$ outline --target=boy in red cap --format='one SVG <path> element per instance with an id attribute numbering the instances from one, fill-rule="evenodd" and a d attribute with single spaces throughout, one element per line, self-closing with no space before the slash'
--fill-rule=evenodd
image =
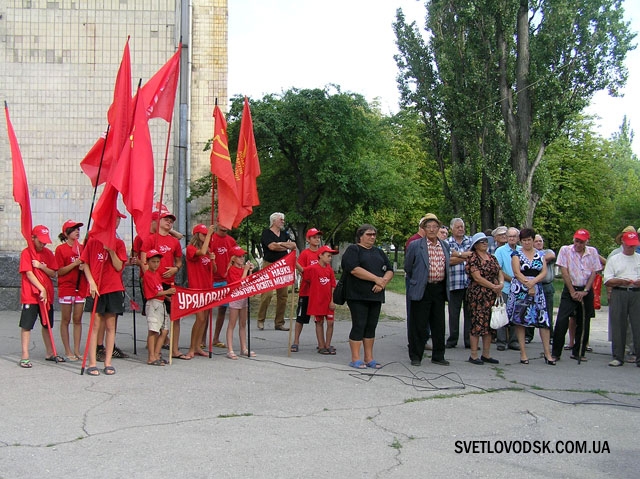
<path id="1" fill-rule="evenodd" d="M 161 356 L 161 349 L 169 329 L 169 317 L 166 313 L 164 306 L 164 298 L 175 293 L 175 288 L 164 289 L 162 285 L 162 279 L 158 272 L 163 254 L 156 249 L 151 249 L 146 254 L 148 269 L 143 278 L 143 293 L 147 303 L 146 313 L 148 328 L 148 337 L 147 341 L 148 353 L 148 358 L 147 365 L 164 366 L 165 362 Z"/>
<path id="2" fill-rule="evenodd" d="M 36 225 L 32 231 L 32 241 L 35 248 L 35 255 L 33 255 L 28 247 L 21 252 L 19 267 L 21 275 L 21 296 L 22 310 L 19 325 L 21 329 L 21 343 L 22 353 L 19 365 L 23 368 L 32 368 L 29 357 L 30 333 L 39 314 L 42 327 L 42 336 L 46 351 L 46 360 L 60 362 L 65 362 L 64 358 L 53 355 L 53 349 L 49 332 L 43 321 L 43 306 L 48 311 L 49 323 L 49 328 L 53 327 L 53 308 L 52 304 L 54 293 L 51 278 L 55 277 L 58 266 L 54 254 L 44 246 L 51 243 L 48 228 L 42 225 Z"/>
<path id="3" fill-rule="evenodd" d="M 333 301 L 333 291 L 336 285 L 335 275 L 331 267 L 332 255 L 339 252 L 325 245 L 318 249 L 317 253 L 318 257 L 318 263 L 305 269 L 302 281 L 308 284 L 309 300 L 307 310 L 307 314 L 314 316 L 316 328 L 316 333 L 318 344 L 318 353 L 326 355 L 336 355 L 336 350 L 331 344 L 334 325 L 334 311 L 336 306 Z M 325 335 L 324 325 L 325 318 L 327 323 Z"/>
<path id="4" fill-rule="evenodd" d="M 303 276 L 304 270 L 310 266 L 318 263 L 318 250 L 320 246 L 322 237 L 322 232 L 315 228 L 311 228 L 306 232 L 306 237 L 309 247 L 301 252 L 296 263 L 296 270 Z M 296 318 L 295 330 L 293 343 L 290 348 L 291 352 L 298 352 L 299 346 L 300 335 L 304 325 L 309 323 L 310 317 L 307 311 L 309 296 L 309 284 L 301 280 L 299 291 L 299 297 Z"/>
<path id="5" fill-rule="evenodd" d="M 226 357 L 234 360 L 239 358 L 233 351 L 233 332 L 239 317 L 240 320 L 239 331 L 240 343 L 242 355 L 246 356 L 255 357 L 256 355 L 253 351 L 249 352 L 246 342 L 246 332 L 248 312 L 248 298 L 238 300 L 228 302 L 229 311 L 229 322 L 227 327 L 226 338 L 228 351 Z M 237 245 L 230 251 L 231 259 L 226 275 L 228 284 L 236 283 L 247 277 L 253 271 L 253 265 L 249 262 L 245 262 L 244 256 L 247 252 Z"/>

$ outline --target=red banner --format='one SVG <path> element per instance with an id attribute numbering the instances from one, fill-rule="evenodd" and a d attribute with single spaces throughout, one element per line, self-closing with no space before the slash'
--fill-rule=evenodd
<path id="1" fill-rule="evenodd" d="M 171 320 L 176 320 L 188 315 L 222 305 L 230 301 L 238 300 L 291 285 L 295 278 L 295 264 L 296 256 L 294 250 L 288 255 L 265 268 L 249 276 L 243 280 L 223 287 L 204 290 L 200 290 L 176 287 L 176 294 L 172 296 L 171 311 Z"/>

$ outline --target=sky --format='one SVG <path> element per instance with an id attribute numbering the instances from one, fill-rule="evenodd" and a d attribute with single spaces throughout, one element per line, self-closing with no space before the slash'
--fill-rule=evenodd
<path id="1" fill-rule="evenodd" d="M 397 52 L 392 25 L 397 8 L 402 8 L 407 22 L 415 21 L 423 29 L 425 12 L 424 0 L 257 0 L 229 0 L 229 34 L 228 41 L 229 61 L 228 92 L 230 96 L 241 95 L 258 98 L 270 93 L 280 93 L 291 88 L 323 88 L 328 85 L 339 85 L 342 91 L 362 94 L 368 101 L 379 100 L 383 113 L 395 113 L 398 109 L 397 68 L 393 57 Z M 605 139 L 618 130 L 625 114 L 637 133 L 633 146 L 634 153 L 640 155 L 640 48 L 627 54 L 626 64 L 629 71 L 627 86 L 622 91 L 624 98 L 612 98 L 605 92 L 598 93 L 586 113 L 597 116 L 598 131 Z M 626 0 L 624 6 L 626 19 L 631 22 L 631 31 L 640 32 L 640 0 Z"/>

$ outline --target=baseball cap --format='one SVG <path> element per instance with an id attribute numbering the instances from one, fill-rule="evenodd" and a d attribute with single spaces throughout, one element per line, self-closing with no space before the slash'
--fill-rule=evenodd
<path id="1" fill-rule="evenodd" d="M 155 257 L 163 257 L 163 254 L 159 251 L 156 249 L 151 249 L 147 251 L 147 256 L 146 254 L 147 259 L 149 259 Z"/>
<path id="2" fill-rule="evenodd" d="M 332 254 L 337 254 L 340 252 L 338 251 L 333 249 L 327 245 L 323 245 L 325 246 L 320 247 L 317 252 L 318 256 L 326 252 L 330 252 Z"/>
<path id="3" fill-rule="evenodd" d="M 174 222 L 176 221 L 176 217 L 167 210 L 162 210 L 164 211 L 160 211 L 159 216 L 160 219 L 167 218 L 171 218 Z"/>
<path id="4" fill-rule="evenodd" d="M 118 209 L 116 210 L 119 217 L 123 219 L 127 218 L 127 216 L 121 212 Z"/>
<path id="5" fill-rule="evenodd" d="M 573 238 L 581 241 L 585 241 L 589 240 L 590 236 L 590 233 L 585 229 L 578 229 L 574 234 Z"/>
<path id="6" fill-rule="evenodd" d="M 507 232 L 507 227 L 505 226 L 499 226 L 492 231 L 492 236 L 495 236 L 508 233 Z"/>
<path id="7" fill-rule="evenodd" d="M 198 224 L 193 227 L 193 235 L 198 234 L 196 233 L 201 233 L 205 235 L 208 233 L 208 228 L 203 224 Z"/>
<path id="8" fill-rule="evenodd" d="M 435 214 L 431 213 L 427 213 L 421 220 L 420 225 L 420 227 L 424 227 L 430 221 L 434 221 L 438 223 L 438 226 L 442 224 Z"/>
<path id="9" fill-rule="evenodd" d="M 636 246 L 640 245 L 640 241 L 636 232 L 625 232 L 622 236 L 622 243 L 627 246 Z"/>
<path id="10" fill-rule="evenodd" d="M 41 243 L 46 244 L 52 244 L 49 233 L 49 229 L 45 226 L 41 225 L 36 225 L 32 231 L 32 235 L 36 237 Z"/>
<path id="11" fill-rule="evenodd" d="M 246 253 L 246 251 L 240 247 L 238 246 L 236 246 L 232 248 L 230 252 L 232 256 L 244 256 Z"/>
<path id="12" fill-rule="evenodd" d="M 306 234 L 306 238 L 308 239 L 313 236 L 318 235 L 322 235 L 323 233 L 319 230 L 316 228 L 312 228 L 308 230 Z"/>
<path id="13" fill-rule="evenodd" d="M 66 235 L 66 231 L 69 229 L 76 229 L 74 228 L 79 227 L 83 226 L 83 223 L 74 221 L 72 220 L 68 220 L 63 224 L 62 229 L 62 233 Z"/>

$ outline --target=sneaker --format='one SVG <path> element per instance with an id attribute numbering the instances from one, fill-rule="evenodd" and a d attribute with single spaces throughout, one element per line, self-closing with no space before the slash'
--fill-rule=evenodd
<path id="1" fill-rule="evenodd" d="M 106 356 L 106 352 L 103 346 L 99 346 L 97 347 L 96 356 L 96 360 L 100 362 L 104 362 Z"/>
<path id="2" fill-rule="evenodd" d="M 608 363 L 609 366 L 614 367 L 619 367 L 623 365 L 624 363 L 621 361 L 617 359 L 615 359 Z"/>
<path id="3" fill-rule="evenodd" d="M 121 349 L 114 345 L 113 354 L 112 353 L 112 358 L 116 358 L 125 359 L 129 358 L 129 355 L 123 352 Z"/>

